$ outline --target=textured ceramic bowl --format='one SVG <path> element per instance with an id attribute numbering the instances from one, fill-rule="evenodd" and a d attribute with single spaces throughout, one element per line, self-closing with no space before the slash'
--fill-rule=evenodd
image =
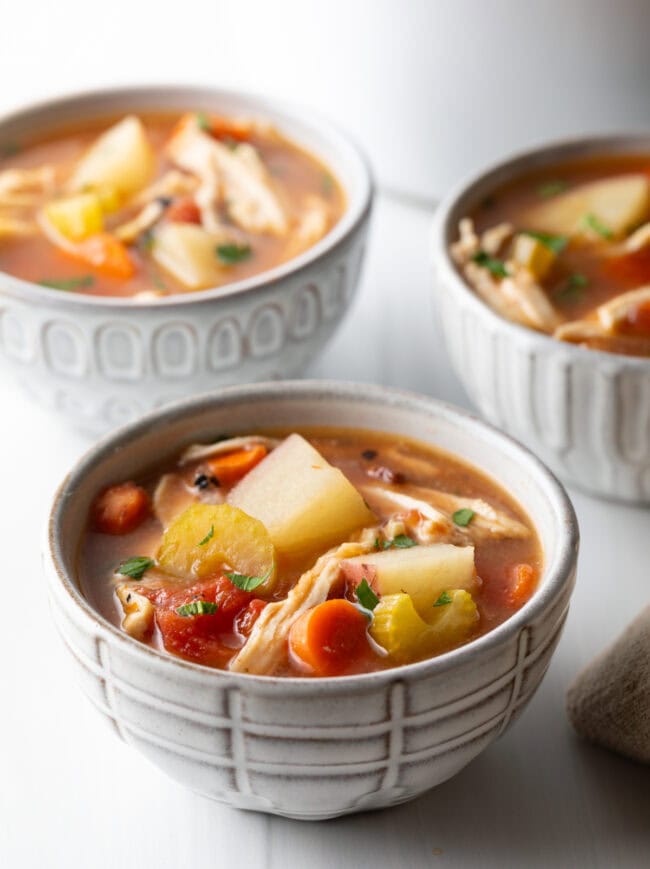
<path id="1" fill-rule="evenodd" d="M 135 418 L 164 403 L 228 384 L 280 378 L 300 374 L 333 333 L 349 305 L 357 287 L 371 207 L 372 183 L 367 165 L 354 145 L 329 124 L 270 100 L 217 90 L 192 87 L 140 87 L 87 93 L 33 106 L 0 119 L 0 142 L 19 140 L 93 117 L 140 110 L 159 111 L 203 110 L 257 116 L 271 121 L 288 136 L 322 159 L 340 179 L 347 196 L 347 207 L 339 223 L 313 247 L 283 265 L 224 288 L 167 297 L 152 302 L 96 297 L 51 290 L 0 272 L 0 358 L 30 394 L 80 428 L 95 434 Z"/>
<path id="2" fill-rule="evenodd" d="M 525 443 L 564 480 L 594 494 L 634 502 L 650 502 L 650 360 L 594 351 L 559 341 L 503 319 L 487 306 L 465 282 L 449 256 L 449 245 L 457 236 L 459 220 L 503 184 L 533 169 L 584 156 L 650 152 L 650 133 L 611 137 L 598 137 L 553 144 L 515 156 L 464 182 L 443 201 L 436 214 L 433 237 L 436 306 L 453 366 L 473 402 L 487 419 Z"/>
<path id="3" fill-rule="evenodd" d="M 547 668 L 567 614 L 577 558 L 578 532 L 574 512 L 560 484 L 537 459 L 515 442 L 467 414 L 427 398 L 381 387 L 306 381 L 233 388 L 171 406 L 117 432 L 89 451 L 63 483 L 52 507 L 45 558 L 53 615 L 85 691 L 119 736 L 188 788 L 233 806 L 303 819 L 320 819 L 404 802 L 454 775 L 505 731 L 531 698 Z M 105 484 L 137 475 L 156 458 L 168 457 L 184 445 L 220 432 L 246 431 L 261 424 L 269 426 L 338 425 L 370 428 L 412 436 L 460 455 L 495 478 L 524 506 L 539 532 L 545 555 L 545 569 L 538 589 L 521 611 L 487 635 L 437 658 L 383 672 L 338 678 L 273 678 L 223 672 L 184 662 L 134 641 L 96 613 L 79 591 L 75 576 L 76 554 L 90 503 Z"/>

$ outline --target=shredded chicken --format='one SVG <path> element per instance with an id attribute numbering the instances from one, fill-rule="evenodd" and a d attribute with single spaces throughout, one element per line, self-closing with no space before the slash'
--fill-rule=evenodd
<path id="1" fill-rule="evenodd" d="M 122 241 L 128 244 L 134 242 L 139 235 L 152 227 L 160 218 L 164 212 L 164 205 L 156 199 L 146 204 L 142 209 L 135 217 L 119 226 L 114 230 L 114 234 Z"/>
<path id="2" fill-rule="evenodd" d="M 480 248 L 491 256 L 497 255 L 501 250 L 504 244 L 511 239 L 515 231 L 513 225 L 507 222 L 503 222 L 494 226 L 482 233 L 480 240 Z"/>
<path id="3" fill-rule="evenodd" d="M 561 317 L 550 302 L 545 292 L 528 269 L 520 267 L 510 261 L 506 264 L 511 275 L 502 279 L 499 286 L 503 295 L 514 304 L 519 306 L 528 325 L 537 330 L 551 333 L 561 322 Z"/>
<path id="4" fill-rule="evenodd" d="M 56 168 L 50 164 L 30 169 L 21 169 L 17 168 L 7 169 L 0 172 L 0 202 L 5 194 L 12 194 L 32 192 L 45 193 L 53 189 L 56 179 Z"/>
<path id="5" fill-rule="evenodd" d="M 246 643 L 228 666 L 231 671 L 262 675 L 275 673 L 286 663 L 288 655 L 287 639 L 291 626 L 301 614 L 326 600 L 331 589 L 339 579 L 341 560 L 368 553 L 372 548 L 371 544 L 366 545 L 356 542 L 346 542 L 322 555 L 313 567 L 303 574 L 284 600 L 267 604 L 256 622 Z"/>
<path id="6" fill-rule="evenodd" d="M 213 456 L 227 453 L 257 445 L 265 446 L 268 450 L 272 450 L 280 443 L 280 439 L 257 435 L 248 435 L 220 440 L 210 444 L 194 444 L 185 449 L 181 456 L 179 461 L 181 465 Z"/>
<path id="7" fill-rule="evenodd" d="M 597 308 L 596 312 L 601 326 L 609 332 L 616 332 L 622 323 L 628 320 L 629 315 L 641 304 L 650 304 L 650 286 L 643 286 L 622 294 Z"/>
<path id="8" fill-rule="evenodd" d="M 286 257 L 293 257 L 310 247 L 325 235 L 331 223 L 330 209 L 326 201 L 317 195 L 311 194 L 304 201 L 304 211 L 295 228 L 287 245 L 285 253 Z"/>
<path id="9" fill-rule="evenodd" d="M 33 221 L 20 218 L 9 215 L 0 214 L 0 239 L 7 237 L 28 237 L 34 235 L 38 232 L 37 224 Z"/>
<path id="10" fill-rule="evenodd" d="M 248 143 L 242 143 L 232 150 L 202 131 L 195 116 L 189 116 L 168 144 L 168 154 L 178 166 L 195 174 L 204 186 L 216 197 L 223 197 L 227 204 L 229 216 L 242 228 L 255 233 L 266 232 L 282 237 L 288 230 L 287 218 L 271 179 L 256 149 Z"/>
<path id="11" fill-rule="evenodd" d="M 623 245 L 625 252 L 630 253 L 638 251 L 646 247 L 650 244 L 650 221 L 637 228 L 625 241 Z"/>
<path id="12" fill-rule="evenodd" d="M 186 195 L 194 192 L 198 186 L 198 182 L 196 178 L 191 175 L 175 170 L 168 170 L 163 176 L 141 191 L 133 200 L 133 204 L 137 206 L 143 206 L 159 197 L 170 197 Z"/>
<path id="13" fill-rule="evenodd" d="M 480 250 L 480 243 L 479 238 L 475 231 L 473 221 L 469 218 L 464 218 L 459 223 L 459 240 L 450 246 L 451 256 L 458 265 L 463 265 L 469 262 Z"/>
<path id="14" fill-rule="evenodd" d="M 481 298 L 495 311 L 505 318 L 528 326 L 528 321 L 523 312 L 519 301 L 507 298 L 503 293 L 499 282 L 492 276 L 488 270 L 471 261 L 463 267 L 463 272 L 468 282 L 476 291 Z"/>
<path id="15" fill-rule="evenodd" d="M 554 337 L 563 341 L 588 347 L 592 349 L 635 356 L 650 356 L 650 337 L 614 333 L 607 329 L 598 321 L 586 320 L 578 320 L 561 325 L 554 333 Z"/>

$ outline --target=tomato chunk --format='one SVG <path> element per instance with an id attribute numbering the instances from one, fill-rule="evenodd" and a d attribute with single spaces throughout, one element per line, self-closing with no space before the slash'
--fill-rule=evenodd
<path id="1" fill-rule="evenodd" d="M 239 613 L 235 620 L 235 629 L 240 635 L 247 638 L 250 634 L 257 620 L 268 603 L 260 599 L 253 599 L 246 608 Z"/>
<path id="2" fill-rule="evenodd" d="M 625 331 L 632 334 L 643 335 L 650 335 L 650 302 L 644 302 L 632 309 L 628 315 Z"/>
<path id="3" fill-rule="evenodd" d="M 91 511 L 93 528 L 103 533 L 115 535 L 127 534 L 136 529 L 150 513 L 150 500 L 146 491 L 131 480 L 105 489 L 97 498 L 94 503 Z"/>
<path id="4" fill-rule="evenodd" d="M 370 651 L 370 646 L 367 633 L 368 623 L 367 617 L 352 603 L 344 599 L 330 599 L 316 606 L 301 615 L 291 627 L 289 638 L 290 650 L 305 670 L 317 676 L 335 676 L 351 669 L 359 659 Z"/>
<path id="5" fill-rule="evenodd" d="M 166 211 L 165 214 L 166 219 L 173 222 L 201 224 L 201 213 L 196 203 L 192 197 L 188 196 L 179 199 L 172 203 Z"/>

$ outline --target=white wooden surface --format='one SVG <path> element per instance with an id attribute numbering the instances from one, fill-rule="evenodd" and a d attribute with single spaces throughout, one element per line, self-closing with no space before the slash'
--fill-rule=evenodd
<path id="1" fill-rule="evenodd" d="M 112 735 L 74 684 L 50 622 L 41 573 L 39 551 L 48 498 L 69 465 L 88 444 L 26 401 L 5 378 L 0 382 L 0 577 L 4 612 L 0 624 L 0 866 L 7 869 L 170 869 L 174 867 L 269 867 L 323 869 L 333 867 L 494 867 L 500 869 L 571 867 L 639 869 L 650 860 L 650 770 L 581 743 L 573 736 L 564 713 L 564 692 L 574 673 L 627 623 L 650 596 L 648 566 L 649 513 L 574 495 L 583 537 L 578 583 L 566 630 L 542 688 L 515 727 L 456 778 L 414 802 L 394 809 L 330 822 L 307 824 L 239 812 L 184 792 Z M 427 254 L 429 215 L 386 200 L 379 202 L 361 293 L 349 318 L 312 374 L 400 385 L 462 404 L 466 401 L 447 366 L 438 335 L 432 325 Z"/>

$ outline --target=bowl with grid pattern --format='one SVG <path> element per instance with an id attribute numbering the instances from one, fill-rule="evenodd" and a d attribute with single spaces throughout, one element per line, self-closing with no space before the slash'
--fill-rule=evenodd
<path id="1" fill-rule="evenodd" d="M 121 88 L 83 93 L 34 105 L 0 118 L 0 142 L 37 139 L 88 120 L 141 111 L 162 113 L 203 111 L 268 120 L 292 141 L 317 157 L 339 179 L 347 200 L 341 218 L 318 243 L 281 265 L 222 287 L 146 299 L 99 296 L 56 290 L 0 272 L 0 362 L 33 399 L 80 430 L 98 435 L 164 404 L 226 385 L 300 375 L 324 347 L 343 319 L 355 296 L 364 256 L 373 195 L 372 177 L 364 156 L 346 135 L 308 110 L 286 106 L 280 101 L 213 88 L 182 86 Z"/>
<path id="2" fill-rule="evenodd" d="M 405 802 L 454 775 L 496 739 L 514 722 L 537 688 L 549 664 L 566 617 L 574 581 L 578 542 L 576 519 L 565 492 L 549 471 L 523 447 L 470 415 L 429 398 L 377 386 L 305 381 L 235 387 L 172 405 L 114 433 L 89 451 L 62 483 L 51 510 L 44 556 L 53 617 L 86 695 L 118 736 L 172 777 L 194 791 L 236 807 L 303 819 L 321 819 Z M 330 424 L 334 418 L 339 426 L 371 429 L 415 438 L 458 455 L 498 481 L 525 508 L 541 539 L 545 565 L 539 586 L 525 606 L 497 628 L 462 647 L 432 659 L 379 672 L 335 678 L 278 678 L 214 670 L 176 658 L 131 639 L 97 612 L 80 591 L 76 571 L 76 556 L 90 503 L 105 484 L 139 475 L 151 465 L 151 457 L 170 458 L 183 446 L 215 433 L 252 430 L 263 420 L 265 426 L 297 427 Z"/>

